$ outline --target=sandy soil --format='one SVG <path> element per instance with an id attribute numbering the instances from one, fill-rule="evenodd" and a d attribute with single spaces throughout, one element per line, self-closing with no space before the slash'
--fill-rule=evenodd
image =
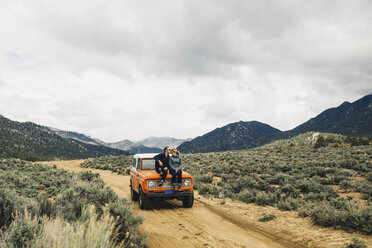
<path id="1" fill-rule="evenodd" d="M 199 196 L 196 192 L 194 206 L 190 209 L 182 208 L 182 203 L 175 200 L 161 201 L 154 201 L 151 210 L 140 210 L 137 202 L 132 203 L 135 213 L 144 216 L 145 220 L 139 230 L 148 237 L 147 247 L 224 247 L 277 248 L 313 247 L 318 248 L 339 248 L 344 244 L 350 242 L 352 236 L 358 236 L 367 243 L 368 247 L 372 247 L 372 237 L 356 233 L 352 234 L 330 228 L 323 228 L 312 225 L 308 218 L 301 218 L 294 212 L 283 212 L 271 207 L 263 207 L 231 200 L 209 199 Z M 129 176 L 121 175 L 108 171 L 83 168 L 79 167 L 82 160 L 60 161 L 47 162 L 51 165 L 56 164 L 58 168 L 71 170 L 75 172 L 89 170 L 100 174 L 106 185 L 111 187 L 120 197 L 130 198 L 129 181 Z M 275 214 L 277 218 L 268 222 L 259 222 L 258 220 L 264 213 Z"/>

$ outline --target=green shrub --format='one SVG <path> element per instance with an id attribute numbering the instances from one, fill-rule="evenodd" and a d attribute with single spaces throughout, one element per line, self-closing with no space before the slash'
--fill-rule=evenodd
<path id="1" fill-rule="evenodd" d="M 259 192 L 257 195 L 255 200 L 256 204 L 263 206 L 270 205 L 274 205 L 276 198 L 274 194 L 270 193 Z"/>
<path id="2" fill-rule="evenodd" d="M 90 171 L 85 171 L 83 172 L 79 172 L 78 174 L 81 180 L 90 182 L 94 180 L 95 178 L 96 180 L 100 178 L 98 173 L 94 173 Z"/>
<path id="3" fill-rule="evenodd" d="M 345 244 L 341 247 L 344 248 L 367 248 L 367 246 L 363 240 L 357 237 L 352 237 L 351 242 L 349 244 Z"/>
<path id="4" fill-rule="evenodd" d="M 14 197 L 12 197 L 12 194 L 7 190 L 0 190 L 0 228 L 8 225 L 12 222 L 13 218 L 13 216 L 15 213 L 16 208 L 15 206 Z"/>
<path id="5" fill-rule="evenodd" d="M 278 202 L 277 205 L 277 206 L 280 210 L 285 211 L 297 210 L 299 207 L 300 206 L 299 201 L 296 200 L 292 198 L 289 198 L 289 199 L 282 201 Z"/>
<path id="6" fill-rule="evenodd" d="M 201 195 L 211 194 L 212 192 L 212 186 L 204 184 L 202 184 L 198 189 L 198 193 Z"/>
<path id="7" fill-rule="evenodd" d="M 341 213 L 333 207 L 327 204 L 323 204 L 316 207 L 310 211 L 310 216 L 314 222 L 315 224 L 320 225 L 326 227 L 337 226 L 341 224 Z"/>
<path id="8" fill-rule="evenodd" d="M 140 216 L 134 216 L 133 212 L 130 206 L 130 204 L 126 198 L 121 198 L 109 204 L 109 210 L 112 216 L 116 217 L 116 225 L 117 233 L 114 239 L 117 243 L 122 243 L 126 247 L 142 247 L 145 245 L 146 239 L 144 235 L 140 235 L 137 231 L 137 227 L 143 222 L 143 218 Z"/>
<path id="9" fill-rule="evenodd" d="M 260 222 L 266 222 L 274 219 L 277 217 L 273 214 L 268 214 L 264 213 L 262 217 L 258 219 Z"/>
<path id="10" fill-rule="evenodd" d="M 37 219 L 31 219 L 31 217 L 26 212 L 26 216 L 17 216 L 15 223 L 14 223 L 9 232 L 9 243 L 13 246 L 11 247 L 18 248 L 29 247 L 34 241 L 37 236 L 41 233 L 42 229 L 42 225 L 38 223 Z"/>
<path id="11" fill-rule="evenodd" d="M 242 201 L 248 203 L 252 203 L 256 201 L 256 196 L 258 191 L 256 190 L 247 190 L 247 189 L 241 192 L 237 195 L 237 198 Z"/>
<path id="12" fill-rule="evenodd" d="M 372 182 L 372 172 L 368 172 L 366 175 L 366 179 L 370 182 Z"/>
<path id="13" fill-rule="evenodd" d="M 55 209 L 53 205 L 45 193 L 40 193 L 37 198 L 38 208 L 38 215 L 41 216 L 45 215 L 49 217 L 54 216 L 55 214 Z"/>

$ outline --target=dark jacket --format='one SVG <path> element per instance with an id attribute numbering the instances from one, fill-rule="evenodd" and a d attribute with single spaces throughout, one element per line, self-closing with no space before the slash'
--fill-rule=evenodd
<path id="1" fill-rule="evenodd" d="M 161 161 L 163 165 L 164 166 L 160 166 L 163 168 L 165 167 L 169 168 L 169 155 L 167 156 L 166 157 L 164 153 L 161 153 L 159 154 L 154 157 L 155 161 L 155 168 L 158 173 L 160 173 L 160 168 L 159 161 Z"/>

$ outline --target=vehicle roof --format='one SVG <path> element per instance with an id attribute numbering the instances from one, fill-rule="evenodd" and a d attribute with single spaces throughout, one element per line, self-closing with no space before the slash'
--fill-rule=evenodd
<path id="1" fill-rule="evenodd" d="M 138 153 L 140 154 L 136 154 L 132 157 L 136 159 L 137 158 L 155 158 L 153 157 L 157 155 L 160 153 Z"/>

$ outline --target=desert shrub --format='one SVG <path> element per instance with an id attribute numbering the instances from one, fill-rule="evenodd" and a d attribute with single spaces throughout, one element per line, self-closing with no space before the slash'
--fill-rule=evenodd
<path id="1" fill-rule="evenodd" d="M 366 179 L 370 182 L 372 182 L 372 172 L 368 172 L 365 177 L 366 177 Z"/>
<path id="2" fill-rule="evenodd" d="M 346 137 L 345 141 L 346 143 L 350 143 L 352 147 L 353 146 L 358 146 L 369 145 L 369 140 L 367 138 L 357 137 L 353 137 L 347 136 L 349 137 Z"/>
<path id="3" fill-rule="evenodd" d="M 255 202 L 258 191 L 256 190 L 247 190 L 247 189 L 243 191 L 238 193 L 236 198 L 242 201 L 247 203 L 251 203 Z"/>
<path id="4" fill-rule="evenodd" d="M 269 205 L 273 206 L 276 200 L 275 194 L 271 193 L 269 193 L 259 192 L 256 197 L 255 202 L 256 204 L 264 206 Z"/>
<path id="5" fill-rule="evenodd" d="M 268 177 L 267 179 L 268 183 L 273 184 L 284 185 L 285 183 L 288 179 L 288 175 L 283 173 L 276 173 L 273 175 Z"/>
<path id="6" fill-rule="evenodd" d="M 309 215 L 312 219 L 315 224 L 320 225 L 326 227 L 337 226 L 341 224 L 341 213 L 333 207 L 328 204 L 324 203 L 310 210 L 310 214 Z"/>
<path id="7" fill-rule="evenodd" d="M 357 237 L 352 237 L 351 242 L 347 244 L 345 244 L 341 247 L 344 248 L 367 248 L 367 246 L 363 240 Z"/>
<path id="8" fill-rule="evenodd" d="M 339 209 L 346 209 L 348 206 L 348 202 L 345 198 L 341 197 L 338 198 L 330 200 L 330 206 L 331 204 L 334 208 Z"/>
<path id="9" fill-rule="evenodd" d="M 356 230 L 360 230 L 368 234 L 372 234 L 372 206 L 368 206 L 363 208 L 359 208 L 355 207 L 346 209 L 350 211 L 344 211 L 344 218 L 345 220 L 343 224 L 343 228 L 346 230 L 350 230 L 354 231 Z"/>
<path id="10" fill-rule="evenodd" d="M 132 211 L 130 207 L 130 204 L 127 199 L 121 198 L 109 204 L 109 210 L 111 215 L 116 217 L 116 222 L 115 226 L 117 233 L 113 240 L 117 243 L 122 243 L 126 247 L 142 247 L 145 245 L 146 239 L 144 235 L 138 234 L 137 229 L 139 225 L 143 222 L 143 218 L 140 216 L 134 216 Z"/>
<path id="11" fill-rule="evenodd" d="M 231 189 L 234 193 L 238 193 L 245 189 L 250 188 L 259 188 L 257 180 L 254 179 L 250 177 L 244 176 L 246 177 L 239 176 L 237 179 L 230 183 L 231 187 Z M 261 183 L 265 184 L 266 187 L 266 184 L 261 180 Z M 264 188 L 266 188 L 265 186 Z"/>
<path id="12" fill-rule="evenodd" d="M 31 246 L 34 241 L 35 238 L 40 234 L 42 230 L 42 226 L 37 219 L 38 218 L 32 218 L 26 211 L 25 215 L 20 216 L 16 216 L 15 220 L 12 224 L 8 231 L 9 233 L 8 242 L 12 247 L 19 248 L 27 247 Z"/>
<path id="13" fill-rule="evenodd" d="M 193 176 L 194 181 L 197 183 L 211 183 L 213 181 L 213 177 L 209 175 L 203 175 L 197 174 Z"/>
<path id="14" fill-rule="evenodd" d="M 209 184 L 202 184 L 198 189 L 199 194 L 202 195 L 212 195 L 216 197 L 219 197 L 220 190 L 216 187 Z"/>
<path id="15" fill-rule="evenodd" d="M 315 207 L 307 210 L 307 214 L 311 217 L 315 224 L 327 227 L 334 227 L 341 228 L 348 231 L 353 231 L 360 230 L 368 234 L 372 234 L 372 206 L 363 207 L 359 207 L 357 204 L 348 202 L 348 204 L 339 209 L 325 202 Z"/>
<path id="16" fill-rule="evenodd" d="M 83 172 L 79 172 L 78 174 L 81 180 L 90 182 L 94 180 L 100 179 L 99 175 L 98 173 L 94 173 L 90 171 L 85 171 Z"/>
<path id="17" fill-rule="evenodd" d="M 266 222 L 274 219 L 277 217 L 273 214 L 265 214 L 267 213 L 263 214 L 263 216 L 258 219 L 260 222 Z"/>
<path id="18" fill-rule="evenodd" d="M 352 183 L 352 186 L 356 192 L 364 193 L 365 194 L 369 196 L 372 196 L 372 186 L 370 182 L 365 180 L 359 180 Z"/>
<path id="19" fill-rule="evenodd" d="M 38 210 L 38 215 L 41 216 L 45 215 L 49 217 L 54 216 L 55 214 L 55 209 L 53 205 L 49 199 L 48 200 L 47 194 L 43 193 L 41 193 L 37 196 Z"/>
<path id="20" fill-rule="evenodd" d="M 323 136 L 320 136 L 317 140 L 315 144 L 314 143 L 314 148 L 318 148 L 327 146 L 328 144 Z"/>
<path id="21" fill-rule="evenodd" d="M 235 176 L 232 174 L 222 173 L 220 176 L 223 182 L 227 182 L 232 180 Z"/>
<path id="22" fill-rule="evenodd" d="M 12 195 L 8 190 L 3 191 L 2 189 L 0 192 L 0 228 L 6 225 L 9 225 L 13 219 L 13 214 L 14 216 L 16 208 L 15 206 L 14 197 L 12 197 L 13 193 Z"/>
<path id="23" fill-rule="evenodd" d="M 291 184 L 287 184 L 280 187 L 279 191 L 282 193 L 284 193 L 289 196 L 298 196 L 299 194 L 299 193 L 294 186 L 290 185 Z"/>
<path id="24" fill-rule="evenodd" d="M 296 199 L 291 198 L 281 201 L 280 200 L 277 204 L 278 209 L 283 210 L 281 211 L 286 211 L 297 210 L 299 207 L 301 203 L 301 201 L 297 201 Z"/>
<path id="25" fill-rule="evenodd" d="M 119 174 L 129 174 L 130 169 L 132 165 L 132 156 L 128 156 L 122 155 L 120 156 L 105 156 L 97 158 L 85 160 L 80 166 L 86 168 L 93 168 L 106 170 L 110 170 Z"/>
<path id="26" fill-rule="evenodd" d="M 113 191 L 109 188 L 105 188 L 103 184 L 96 184 L 92 185 L 84 182 L 80 182 L 58 195 L 57 196 L 55 202 L 57 214 L 58 214 L 69 220 L 75 220 L 81 216 L 82 211 L 83 207 L 89 204 L 94 204 L 97 210 L 97 211 L 101 211 L 103 206 L 108 203 L 117 200 L 117 197 Z"/>
<path id="27" fill-rule="evenodd" d="M 346 189 L 351 189 L 352 185 L 350 181 L 348 180 L 342 180 L 339 184 L 341 189 L 348 190 Z"/>
<path id="28" fill-rule="evenodd" d="M 199 188 L 198 186 L 198 191 L 200 195 L 205 195 L 211 193 L 212 190 L 210 189 L 213 188 L 209 185 L 202 184 Z"/>

